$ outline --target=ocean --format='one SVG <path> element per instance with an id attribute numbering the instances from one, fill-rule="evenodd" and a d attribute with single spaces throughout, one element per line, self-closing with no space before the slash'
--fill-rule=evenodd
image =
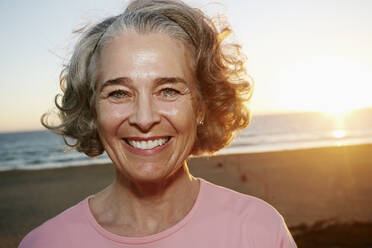
<path id="1" fill-rule="evenodd" d="M 265 115 L 254 115 L 248 128 L 238 133 L 236 138 L 230 146 L 223 149 L 218 154 L 248 153 L 289 150 L 318 147 L 351 145 L 360 144 L 372 144 L 372 108 L 350 112 L 348 114 L 337 116 L 328 115 L 321 113 L 300 113 Z M 0 133 L 0 171 L 22 169 L 31 170 L 35 169 L 52 168 L 86 165 L 111 162 L 106 153 L 96 158 L 90 158 L 85 155 L 74 150 L 69 150 L 64 143 L 62 138 L 48 131 L 31 131 L 33 132 Z"/>

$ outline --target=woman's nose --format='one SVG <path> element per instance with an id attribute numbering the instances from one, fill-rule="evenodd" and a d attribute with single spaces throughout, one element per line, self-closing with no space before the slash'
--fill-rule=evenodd
<path id="1" fill-rule="evenodd" d="M 160 116 L 153 101 L 151 96 L 139 96 L 136 100 L 134 109 L 128 120 L 131 125 L 134 125 L 138 127 L 142 132 L 146 132 L 150 130 L 154 125 L 160 122 Z"/>

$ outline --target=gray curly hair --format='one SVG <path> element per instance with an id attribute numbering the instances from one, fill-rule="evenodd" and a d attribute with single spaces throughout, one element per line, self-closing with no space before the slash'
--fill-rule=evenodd
<path id="1" fill-rule="evenodd" d="M 59 104 L 60 95 L 55 96 L 55 104 L 59 111 L 60 124 L 56 126 L 48 124 L 48 112 L 41 117 L 41 121 L 44 126 L 59 135 L 63 136 L 66 144 L 91 157 L 101 155 L 105 150 L 100 140 L 96 126 L 96 112 L 95 108 L 96 86 L 99 75 L 97 66 L 102 48 L 116 36 L 123 33 L 127 30 L 133 30 L 139 33 L 150 33 L 161 32 L 184 43 L 193 55 L 194 67 L 197 85 L 197 97 L 198 105 L 204 112 L 204 125 L 198 127 L 196 140 L 191 154 L 198 154 L 206 152 L 212 153 L 231 143 L 236 130 L 243 129 L 249 124 L 250 114 L 245 103 L 250 99 L 252 92 L 252 84 L 248 79 L 244 65 L 245 57 L 240 51 L 240 45 L 230 44 L 230 49 L 223 49 L 222 40 L 230 30 L 227 24 L 219 33 L 211 20 L 204 15 L 200 10 L 190 7 L 180 1 L 172 0 L 136 0 L 131 2 L 122 14 L 110 17 L 90 28 L 82 31 L 82 35 L 74 50 L 73 54 L 69 62 L 63 69 L 60 76 L 60 83 L 63 94 Z M 77 141 L 73 145 L 67 141 L 67 136 Z"/>

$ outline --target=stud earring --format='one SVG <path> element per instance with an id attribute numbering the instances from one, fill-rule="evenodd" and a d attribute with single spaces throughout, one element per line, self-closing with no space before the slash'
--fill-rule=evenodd
<path id="1" fill-rule="evenodd" d="M 204 123 L 203 119 L 202 121 L 201 119 L 199 122 L 199 125 L 203 125 Z"/>

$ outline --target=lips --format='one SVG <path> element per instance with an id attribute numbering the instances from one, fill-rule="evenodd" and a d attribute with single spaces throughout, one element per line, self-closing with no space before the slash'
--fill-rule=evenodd
<path id="1" fill-rule="evenodd" d="M 124 139 L 127 144 L 136 149 L 147 150 L 156 148 L 164 145 L 169 141 L 171 137 L 169 136 L 163 136 L 161 137 L 151 137 L 147 138 L 139 137 L 134 137 L 126 138 Z"/>

